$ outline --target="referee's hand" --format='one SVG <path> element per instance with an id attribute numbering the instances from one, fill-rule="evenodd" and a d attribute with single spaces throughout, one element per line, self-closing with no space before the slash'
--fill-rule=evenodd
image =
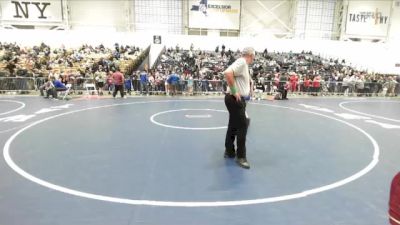
<path id="1" fill-rule="evenodd" d="M 239 93 L 235 93 L 237 94 L 234 94 L 234 96 L 237 102 L 240 102 L 241 101 L 241 97 Z"/>

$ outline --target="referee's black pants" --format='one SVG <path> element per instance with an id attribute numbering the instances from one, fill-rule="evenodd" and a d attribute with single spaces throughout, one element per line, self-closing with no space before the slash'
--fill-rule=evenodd
<path id="1" fill-rule="evenodd" d="M 225 145 L 226 151 L 233 152 L 235 148 L 234 143 L 236 136 L 237 138 L 237 149 L 236 154 L 238 158 L 246 158 L 246 139 L 248 124 L 246 116 L 246 103 L 244 98 L 242 96 L 240 101 L 237 101 L 235 97 L 230 94 L 226 94 L 225 99 L 225 104 L 229 112 L 229 122 L 227 131 L 226 136 Z"/>

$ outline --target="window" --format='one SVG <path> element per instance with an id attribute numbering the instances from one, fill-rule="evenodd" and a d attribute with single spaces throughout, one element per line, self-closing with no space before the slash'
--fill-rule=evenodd
<path id="1" fill-rule="evenodd" d="M 333 31 L 334 14 L 335 10 L 336 0 L 299 0 L 296 15 L 295 36 L 298 38 L 305 38 L 312 37 L 310 38 L 331 39 Z"/>
<path id="2" fill-rule="evenodd" d="M 182 1 L 180 0 L 134 0 L 135 16 L 135 28 L 137 31 L 146 30 L 164 31 L 170 34 L 183 34 L 183 22 Z"/>
<path id="3" fill-rule="evenodd" d="M 207 29 L 200 29 L 192 28 L 194 29 L 189 29 L 188 31 L 188 35 L 196 35 L 207 36 L 208 34 L 208 33 Z"/>

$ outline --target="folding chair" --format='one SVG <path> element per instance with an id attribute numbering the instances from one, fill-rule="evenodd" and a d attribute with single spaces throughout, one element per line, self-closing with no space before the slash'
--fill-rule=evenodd
<path id="1" fill-rule="evenodd" d="M 97 94 L 98 96 L 98 90 L 97 92 L 95 84 L 91 83 L 87 83 L 85 84 L 84 85 L 85 90 L 86 88 L 86 93 L 87 95 L 91 95 L 91 92 L 94 92 L 96 96 Z"/>
<path id="2" fill-rule="evenodd" d="M 60 99 L 62 94 L 62 100 L 66 100 L 65 99 L 68 95 L 71 89 L 72 85 L 73 84 L 66 84 L 66 88 L 68 88 L 64 91 L 59 91 L 60 95 L 59 93 Z"/>

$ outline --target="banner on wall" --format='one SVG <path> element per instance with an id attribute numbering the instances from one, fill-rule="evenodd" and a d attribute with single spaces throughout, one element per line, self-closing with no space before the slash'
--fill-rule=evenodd
<path id="1" fill-rule="evenodd" d="M 62 0 L 36 0 L 32 1 L 26 0 L 0 0 L 1 14 L 1 21 L 13 21 L 22 22 L 27 24 L 34 23 L 36 24 L 42 22 L 62 22 L 63 18 L 62 7 Z"/>
<path id="2" fill-rule="evenodd" d="M 386 36 L 387 34 L 390 17 L 391 7 L 391 1 L 349 1 L 346 26 L 346 34 L 352 35 L 365 36 Z"/>
<path id="3" fill-rule="evenodd" d="M 221 29 L 240 30 L 240 12 L 241 0 L 189 0 L 189 28 L 216 29 Z"/>
<path id="4" fill-rule="evenodd" d="M 162 44 L 162 42 L 161 35 L 153 35 L 153 44 Z"/>

